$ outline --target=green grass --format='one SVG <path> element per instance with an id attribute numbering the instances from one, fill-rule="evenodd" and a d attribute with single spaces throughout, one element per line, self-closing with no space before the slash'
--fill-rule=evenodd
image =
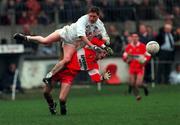
<path id="1" fill-rule="evenodd" d="M 172 125 L 180 125 L 180 86 L 168 86 L 164 85 L 158 86 L 154 88 L 150 88 L 150 95 L 147 97 L 143 96 L 141 101 L 137 102 L 133 96 L 125 94 L 126 86 L 123 85 L 119 86 L 104 86 L 101 92 L 97 91 L 95 86 L 91 86 L 90 88 L 78 89 L 72 89 L 72 90 L 68 99 L 67 107 L 68 107 L 68 116 L 55 115 L 57 116 L 51 116 L 48 111 L 47 106 L 45 102 L 42 97 L 42 90 L 35 90 L 27 91 L 25 95 L 18 94 L 16 101 L 6 100 L 0 100 L 0 125 Z M 57 101 L 58 95 L 58 90 L 56 90 L 54 96 Z M 143 93 L 141 90 L 141 96 Z M 57 110 L 59 111 L 59 106 Z M 7 98 L 9 97 L 5 96 Z"/>

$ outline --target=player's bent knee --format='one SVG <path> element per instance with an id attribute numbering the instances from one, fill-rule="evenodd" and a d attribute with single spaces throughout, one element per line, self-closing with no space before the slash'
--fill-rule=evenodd
<path id="1" fill-rule="evenodd" d="M 60 101 L 66 101 L 66 98 L 65 97 L 60 95 L 59 98 Z"/>
<path id="2" fill-rule="evenodd" d="M 71 61 L 71 57 L 67 57 L 63 59 L 65 63 L 69 63 Z"/>

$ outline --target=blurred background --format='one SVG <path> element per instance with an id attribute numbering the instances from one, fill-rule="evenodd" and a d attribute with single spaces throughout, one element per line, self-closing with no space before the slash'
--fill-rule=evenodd
<path id="1" fill-rule="evenodd" d="M 111 46 L 114 51 L 114 55 L 99 62 L 101 66 L 102 70 L 112 69 L 117 78 L 113 81 L 108 81 L 107 84 L 119 84 L 128 82 L 128 72 L 127 74 L 128 66 L 121 60 L 124 49 L 128 42 L 128 37 L 131 32 L 138 32 L 141 42 L 146 43 L 153 40 L 159 42 L 160 46 L 162 45 L 163 33 L 169 31 L 172 35 L 173 46 L 171 50 L 173 54 L 170 56 L 159 53 L 153 57 L 153 63 L 152 61 L 146 66 L 145 83 L 168 84 L 176 84 L 180 83 L 176 76 L 170 77 L 172 72 L 177 71 L 178 75 L 180 75 L 180 30 L 180 0 L 1 0 L 0 3 L 0 91 L 4 91 L 4 88 L 7 88 L 13 84 L 14 75 L 18 68 L 17 89 L 23 93 L 23 89 L 28 89 L 42 86 L 42 79 L 50 69 L 58 60 L 61 54 L 60 41 L 47 46 L 34 43 L 29 43 L 21 41 L 16 41 L 12 39 L 13 34 L 17 32 L 33 35 L 41 35 L 45 36 L 59 28 L 76 21 L 80 17 L 86 13 L 89 7 L 96 5 L 102 9 L 101 15 L 101 19 L 105 24 L 106 28 L 111 40 Z M 75 80 L 75 84 L 79 84 L 90 83 L 90 79 L 86 73 L 81 73 Z M 172 28 L 166 30 L 166 24 L 170 24 Z"/>

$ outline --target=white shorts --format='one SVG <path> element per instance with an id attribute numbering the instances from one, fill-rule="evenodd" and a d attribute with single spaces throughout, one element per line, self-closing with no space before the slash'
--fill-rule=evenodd
<path id="1" fill-rule="evenodd" d="M 85 45 L 85 43 L 84 42 L 80 40 L 81 39 L 77 37 L 74 32 L 72 28 L 68 25 L 67 25 L 62 28 L 55 31 L 58 32 L 63 42 L 63 44 L 70 44 L 74 46 L 79 49 L 80 48 L 84 47 Z"/>
<path id="2" fill-rule="evenodd" d="M 65 26 L 62 28 L 55 31 L 58 32 L 60 36 L 61 37 L 63 42 L 65 43 L 69 43 L 72 44 L 76 42 L 77 39 L 78 41 L 78 37 L 75 36 L 71 30 L 73 30 L 69 28 L 71 27 L 67 25 L 68 26 Z"/>

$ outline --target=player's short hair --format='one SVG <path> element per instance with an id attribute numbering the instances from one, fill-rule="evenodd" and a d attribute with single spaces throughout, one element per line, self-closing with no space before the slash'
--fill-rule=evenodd
<path id="1" fill-rule="evenodd" d="M 100 15 L 100 8 L 96 6 L 92 6 L 88 11 L 88 13 L 97 13 L 95 14 Z"/>
<path id="2" fill-rule="evenodd" d="M 130 33 L 131 37 L 133 35 L 138 35 L 138 36 L 140 35 L 136 32 L 132 32 Z"/>

